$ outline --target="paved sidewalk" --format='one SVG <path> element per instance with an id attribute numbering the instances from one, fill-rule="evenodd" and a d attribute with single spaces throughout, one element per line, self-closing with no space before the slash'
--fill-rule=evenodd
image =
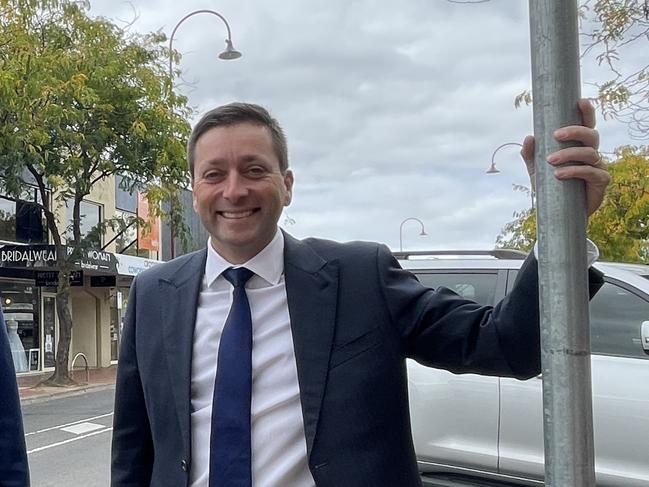
<path id="1" fill-rule="evenodd" d="M 72 374 L 72 378 L 79 383 L 75 386 L 63 387 L 39 386 L 38 383 L 51 375 L 51 372 L 39 374 L 21 375 L 17 377 L 20 397 L 22 405 L 38 402 L 42 402 L 55 397 L 68 396 L 82 394 L 89 390 L 103 389 L 113 387 L 115 383 L 116 365 L 105 368 L 89 369 L 89 379 L 87 381 L 85 369 L 77 369 Z"/>

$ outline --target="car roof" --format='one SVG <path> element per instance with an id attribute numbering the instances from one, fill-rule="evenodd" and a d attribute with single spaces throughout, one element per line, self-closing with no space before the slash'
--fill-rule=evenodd
<path id="1" fill-rule="evenodd" d="M 463 269 L 467 268 L 476 269 L 518 269 L 521 265 L 527 254 L 517 250 L 499 249 L 491 250 L 439 250 L 404 252 L 393 252 L 403 268 L 415 270 L 436 269 Z"/>
<path id="2" fill-rule="evenodd" d="M 458 270 L 467 269 L 482 270 L 519 269 L 522 264 L 526 254 L 515 250 L 513 254 L 504 253 L 498 250 L 479 250 L 473 251 L 463 250 L 459 251 L 449 250 L 439 251 L 395 252 L 394 254 L 403 268 L 414 271 L 437 270 Z M 598 262 L 593 266 L 601 271 L 608 277 L 628 283 L 649 294 L 649 265 L 612 262 Z"/>

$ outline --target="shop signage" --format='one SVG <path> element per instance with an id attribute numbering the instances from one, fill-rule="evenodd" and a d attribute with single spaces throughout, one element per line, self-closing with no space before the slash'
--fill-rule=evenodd
<path id="1" fill-rule="evenodd" d="M 57 287 L 59 282 L 59 271 L 37 271 L 35 274 L 35 286 L 40 287 Z M 70 277 L 70 286 L 83 286 L 83 271 L 72 271 Z"/>
<path id="2" fill-rule="evenodd" d="M 70 280 L 70 285 L 73 286 L 83 286 L 83 271 L 78 270 L 80 271 L 71 271 Z"/>
<path id="3" fill-rule="evenodd" d="M 57 268 L 56 247 L 53 245 L 5 245 L 0 247 L 0 267 L 43 268 Z M 114 254 L 98 250 L 91 249 L 83 252 L 81 258 L 75 263 L 79 268 L 83 269 L 109 273 L 117 273 L 117 259 Z M 72 254 L 73 250 L 70 246 L 65 248 L 68 256 Z"/>
<path id="4" fill-rule="evenodd" d="M 138 225 L 138 247 L 142 249 L 146 249 L 154 251 L 160 251 L 160 227 L 161 225 L 160 218 L 153 217 L 150 213 L 149 201 L 145 193 L 137 192 L 137 216 L 149 224 L 148 228 Z"/>
<path id="5" fill-rule="evenodd" d="M 117 262 L 117 274 L 124 276 L 134 276 L 147 269 L 161 263 L 160 261 L 122 254 L 116 254 Z"/>
<path id="6" fill-rule="evenodd" d="M 0 248 L 0 266 L 5 267 L 52 267 L 56 265 L 56 255 L 55 246 L 51 245 L 5 245 Z"/>
<path id="7" fill-rule="evenodd" d="M 107 252 L 91 249 L 84 252 L 81 258 L 77 263 L 82 269 L 91 270 L 109 273 L 117 273 L 117 259 L 114 254 Z M 73 248 L 67 247 L 68 256 L 72 254 Z"/>
<path id="8" fill-rule="evenodd" d="M 90 281 L 91 287 L 116 287 L 116 275 L 97 275 L 95 276 L 90 276 Z"/>

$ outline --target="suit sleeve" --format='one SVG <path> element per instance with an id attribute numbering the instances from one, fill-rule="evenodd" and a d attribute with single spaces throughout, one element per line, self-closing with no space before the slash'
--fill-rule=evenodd
<path id="1" fill-rule="evenodd" d="M 381 284 L 392 321 L 400 338 L 403 354 L 425 365 L 446 369 L 456 373 L 473 373 L 504 376 L 526 379 L 539 374 L 541 370 L 537 260 L 530 254 L 520 269 L 514 289 L 494 307 L 481 305 L 461 297 L 443 286 L 434 290 L 422 286 L 412 274 L 402 269 L 387 248 L 379 248 L 377 259 Z M 589 273 L 591 297 L 602 284 L 601 275 L 592 269 Z"/>
<path id="2" fill-rule="evenodd" d="M 15 372 L 4 319 L 0 310 L 0 456 L 0 484 L 4 487 L 29 487 L 29 473 L 19 398 Z"/>
<path id="3" fill-rule="evenodd" d="M 111 487 L 127 487 L 146 486 L 150 484 L 153 462 L 153 444 L 143 389 L 138 364 L 136 336 L 137 299 L 136 280 L 131 287 L 122 336 L 116 382 L 111 465 Z"/>

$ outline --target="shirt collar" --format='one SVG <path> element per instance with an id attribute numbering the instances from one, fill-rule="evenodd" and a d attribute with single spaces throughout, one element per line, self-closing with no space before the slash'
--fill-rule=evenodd
<path id="1" fill-rule="evenodd" d="M 217 252 L 212 245 L 210 236 L 207 245 L 207 258 L 205 268 L 205 278 L 207 287 L 210 287 L 219 276 L 229 267 L 244 267 L 250 270 L 263 279 L 271 285 L 275 285 L 279 283 L 284 269 L 284 237 L 282 232 L 278 229 L 274 237 L 268 245 L 248 261 L 240 265 L 235 265 L 230 263 L 219 254 Z"/>

